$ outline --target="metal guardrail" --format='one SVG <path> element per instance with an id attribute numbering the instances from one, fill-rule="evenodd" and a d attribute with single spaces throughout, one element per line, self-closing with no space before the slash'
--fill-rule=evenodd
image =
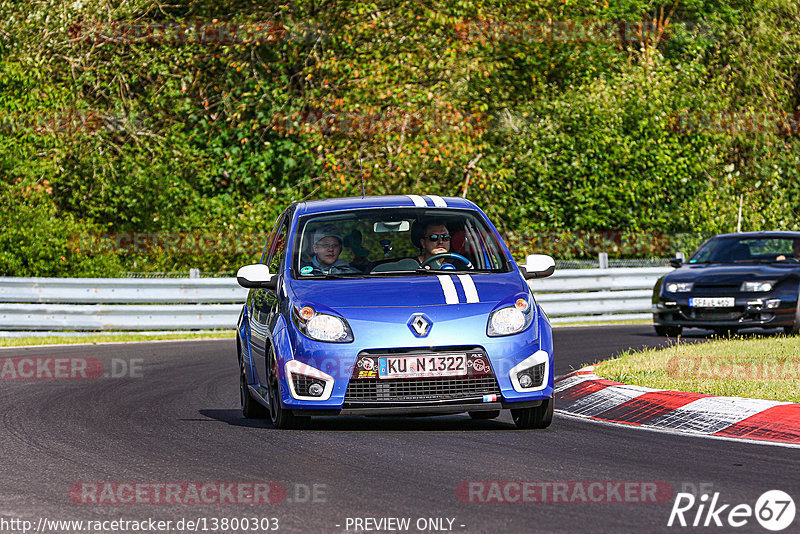
<path id="1" fill-rule="evenodd" d="M 54 278 L 22 278 L 0 277 L 0 330 L 48 331 L 53 330 L 154 330 L 233 329 L 247 293 L 233 278 L 132 279 Z M 664 267 L 649 268 L 570 269 L 557 271 L 549 278 L 528 281 L 539 303 L 554 323 L 571 321 L 600 321 L 614 319 L 645 319 L 650 317 L 652 288 L 657 278 L 672 270 Z"/>
<path id="2" fill-rule="evenodd" d="M 557 271 L 550 277 L 542 279 L 535 279 L 528 282 L 538 301 L 553 323 L 574 322 L 593 322 L 615 320 L 649 319 L 651 315 L 651 302 L 652 288 L 659 277 L 674 270 L 669 267 L 649 267 L 644 268 L 574 269 Z"/>

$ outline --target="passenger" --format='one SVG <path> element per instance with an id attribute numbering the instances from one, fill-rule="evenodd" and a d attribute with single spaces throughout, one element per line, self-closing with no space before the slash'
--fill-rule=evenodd
<path id="1" fill-rule="evenodd" d="M 360 271 L 351 266 L 347 261 L 339 259 L 342 249 L 342 238 L 337 228 L 332 225 L 326 225 L 316 230 L 313 237 L 313 247 L 314 255 L 311 261 L 305 264 L 301 267 L 301 274 L 308 275 L 321 274 L 330 274 L 359 273 Z"/>

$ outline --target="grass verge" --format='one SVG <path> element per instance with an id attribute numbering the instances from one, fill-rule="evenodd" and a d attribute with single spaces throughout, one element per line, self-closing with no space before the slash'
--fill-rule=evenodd
<path id="1" fill-rule="evenodd" d="M 551 322 L 552 327 L 569 326 L 600 326 L 623 325 L 639 325 L 643 324 L 652 325 L 652 319 L 633 319 L 629 320 L 619 320 L 597 321 L 586 321 L 564 322 Z"/>
<path id="2" fill-rule="evenodd" d="M 214 332 L 191 333 L 137 334 L 104 334 L 88 336 L 55 336 L 0 338 L 0 347 L 14 347 L 39 345 L 100 343 L 144 341 L 169 340 L 216 339 L 235 338 L 235 330 Z"/>
<path id="3" fill-rule="evenodd" d="M 800 402 L 800 337 L 775 336 L 755 339 L 743 339 L 739 338 L 721 339 L 698 344 L 677 344 L 665 349 L 651 349 L 637 352 L 628 351 L 616 359 L 595 363 L 595 373 L 601 377 L 625 383 L 655 388 L 727 396 L 755 398 L 794 402 Z"/>

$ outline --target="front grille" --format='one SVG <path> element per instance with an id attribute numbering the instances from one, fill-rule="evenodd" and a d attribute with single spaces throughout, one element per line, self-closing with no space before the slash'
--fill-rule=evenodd
<path id="1" fill-rule="evenodd" d="M 324 384 L 321 380 L 308 377 L 300 375 L 293 375 L 293 384 L 295 392 L 300 395 L 305 396 L 310 396 L 308 389 L 313 383 L 318 382 L 324 386 Z"/>
<path id="2" fill-rule="evenodd" d="M 484 376 L 479 378 L 446 378 L 424 379 L 385 379 L 351 380 L 345 396 L 345 403 L 380 402 L 402 402 L 448 400 L 453 400 L 478 397 L 484 395 L 495 394 L 499 395 L 500 391 L 494 376 Z"/>
<path id="3" fill-rule="evenodd" d="M 682 311 L 683 315 L 688 319 L 701 321 L 705 320 L 710 321 L 739 321 L 744 315 L 743 311 L 718 310 L 708 309 L 683 308 Z"/>
<path id="4" fill-rule="evenodd" d="M 531 377 L 533 381 L 533 386 L 540 386 L 544 379 L 544 375 L 545 363 L 541 363 L 531 368 L 528 373 Z"/>
<path id="5" fill-rule="evenodd" d="M 719 289 L 736 290 L 737 292 L 742 283 L 725 283 L 703 282 L 695 282 L 693 286 L 694 289 L 702 288 L 704 289 L 706 288 Z"/>

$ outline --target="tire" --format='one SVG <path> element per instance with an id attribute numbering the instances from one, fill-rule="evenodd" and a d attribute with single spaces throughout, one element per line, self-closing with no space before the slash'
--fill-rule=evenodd
<path id="1" fill-rule="evenodd" d="M 553 397 L 544 401 L 541 405 L 537 407 L 516 409 L 511 410 L 512 417 L 518 429 L 540 429 L 547 428 L 551 423 L 553 418 L 554 402 Z"/>
<path id="2" fill-rule="evenodd" d="M 657 325 L 653 325 L 657 335 L 661 336 L 672 337 L 676 337 L 682 334 L 682 326 L 673 326 Z"/>
<path id="3" fill-rule="evenodd" d="M 468 412 L 470 417 L 475 420 L 488 420 L 497 418 L 501 412 L 500 410 L 493 410 L 491 411 L 472 411 Z"/>
<path id="4" fill-rule="evenodd" d="M 246 376 L 244 363 L 242 359 L 240 371 L 240 400 L 243 414 L 245 418 L 254 419 L 262 419 L 266 418 L 267 414 L 266 408 L 255 400 L 252 396 L 247 386 Z"/>
<path id="5" fill-rule="evenodd" d="M 295 416 L 292 411 L 284 408 L 281 403 L 280 384 L 278 379 L 277 364 L 273 348 L 270 347 L 267 357 L 267 376 L 270 405 L 269 412 L 269 417 L 273 425 L 277 429 L 302 429 L 307 427 L 310 420 L 310 416 Z"/>

